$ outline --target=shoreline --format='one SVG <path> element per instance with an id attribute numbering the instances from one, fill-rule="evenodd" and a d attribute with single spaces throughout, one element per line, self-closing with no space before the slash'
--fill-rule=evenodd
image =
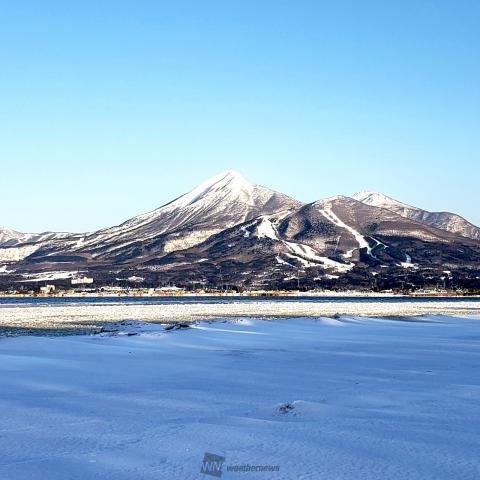
<path id="1" fill-rule="evenodd" d="M 415 298 L 438 299 L 462 298 L 471 299 L 480 298 L 480 294 L 470 294 L 444 293 L 438 294 L 430 293 L 415 293 L 409 294 L 385 292 L 373 292 L 351 291 L 339 292 L 335 291 L 315 292 L 300 292 L 296 291 L 294 292 L 231 293 L 193 293 L 169 294 L 127 293 L 79 293 L 57 294 L 4 294 L 0 293 L 0 299 L 47 299 L 108 298 L 143 298 L 147 299 L 184 298 L 206 298 L 210 297 L 219 298 L 289 298 L 301 297 L 322 298 L 336 297 L 341 298 L 357 298 L 361 297 L 376 298 Z"/>
<path id="2" fill-rule="evenodd" d="M 179 298 L 185 297 L 190 298 L 218 297 L 237 298 L 273 298 L 306 296 L 311 297 L 361 297 L 365 296 L 370 297 L 398 297 L 409 296 L 404 294 L 373 292 L 357 292 L 353 291 L 343 292 L 283 292 L 270 292 L 266 292 L 256 293 L 252 292 L 246 293 L 232 293 L 228 292 L 218 293 L 191 293 L 153 294 L 144 293 L 140 292 L 136 293 L 77 293 L 55 294 L 4 294 L 0 293 L 0 299 L 5 298 L 99 298 L 103 297 L 110 298 Z M 445 295 L 445 297 L 450 297 L 453 295 Z M 454 295 L 461 297 L 464 295 Z"/>

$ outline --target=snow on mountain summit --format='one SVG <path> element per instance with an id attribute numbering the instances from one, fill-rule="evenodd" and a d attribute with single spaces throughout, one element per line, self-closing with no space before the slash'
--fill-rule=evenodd
<path id="1" fill-rule="evenodd" d="M 396 207 L 400 207 L 413 208 L 406 204 L 401 202 L 381 193 L 372 191 L 362 191 L 353 195 L 352 198 L 368 205 L 383 208 L 388 208 L 389 206 Z"/>
<path id="2" fill-rule="evenodd" d="M 193 190 L 150 212 L 133 218 L 116 228 L 121 228 L 153 222 L 157 223 L 157 218 L 162 220 L 161 230 L 165 231 L 181 226 L 202 223 L 209 221 L 220 222 L 226 221 L 227 226 L 242 222 L 259 215 L 273 213 L 278 209 L 301 205 L 301 203 L 283 194 L 249 182 L 239 173 L 233 170 L 227 170 L 210 178 L 196 186 Z"/>
<path id="3" fill-rule="evenodd" d="M 76 235 L 66 232 L 53 232 L 31 233 L 23 233 L 12 229 L 0 227 L 0 247 L 11 247 L 23 243 L 35 243 L 65 238 Z"/>
<path id="4" fill-rule="evenodd" d="M 401 202 L 381 193 L 369 191 L 361 191 L 351 197 L 367 205 L 389 210 L 405 218 L 413 220 L 472 239 L 480 240 L 480 229 L 459 215 L 448 212 L 430 212 Z"/>
<path id="5" fill-rule="evenodd" d="M 233 170 L 227 170 L 212 177 L 201 183 L 191 191 L 185 194 L 166 205 L 177 208 L 184 208 L 192 205 L 209 195 L 222 196 L 233 198 L 244 202 L 253 205 L 255 201 L 253 197 L 255 186 L 249 182 L 239 173 Z"/>
<path id="6" fill-rule="evenodd" d="M 152 211 L 133 218 L 120 225 L 96 232 L 85 239 L 79 250 L 95 249 L 95 256 L 110 255 L 119 248 L 125 249 L 126 245 L 132 245 L 132 256 L 134 252 L 133 246 L 142 242 L 142 248 L 151 241 L 155 243 L 155 252 L 161 251 L 168 252 L 191 247 L 200 243 L 215 233 L 261 215 L 270 214 L 299 207 L 301 203 L 283 194 L 249 182 L 239 173 L 233 170 L 227 170 L 206 180 L 189 192 Z"/>
<path id="7" fill-rule="evenodd" d="M 23 234 L 14 230 L 7 228 L 0 227 L 0 245 L 4 245 L 4 246 L 17 243 L 17 242 L 22 240 L 23 236 Z"/>

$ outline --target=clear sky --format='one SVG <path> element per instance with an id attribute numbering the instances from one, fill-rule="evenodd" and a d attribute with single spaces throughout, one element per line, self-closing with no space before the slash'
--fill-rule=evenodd
<path id="1" fill-rule="evenodd" d="M 114 225 L 134 215 L 156 208 L 220 171 L 231 168 L 241 172 L 249 179 L 307 201 L 366 189 L 379 191 L 426 209 L 454 211 L 480 225 L 480 4 L 477 0 L 307 1 L 141 1 L 0 1 L 0 224 L 22 231 L 64 230 L 83 231 Z"/>

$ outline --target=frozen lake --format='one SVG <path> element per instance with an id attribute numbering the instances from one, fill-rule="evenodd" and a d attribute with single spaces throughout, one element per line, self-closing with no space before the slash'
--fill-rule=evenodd
<path id="1" fill-rule="evenodd" d="M 418 298 L 396 296 L 373 297 L 369 296 L 345 297 L 340 296 L 322 297 L 308 296 L 268 297 L 133 297 L 17 298 L 0 298 L 0 334 L 9 334 L 20 335 L 80 333 L 90 332 L 106 323 L 127 320 L 141 320 L 151 322 L 161 322 L 194 321 L 232 317 L 282 318 L 301 317 L 320 317 L 342 315 L 385 316 L 415 316 L 429 314 L 460 315 L 480 315 L 480 297 Z"/>
<path id="2" fill-rule="evenodd" d="M 318 295 L 258 296 L 220 296 L 196 295 L 168 296 L 108 296 L 42 297 L 0 297 L 0 306 L 25 306 L 32 305 L 36 306 L 49 305 L 53 306 L 94 304 L 107 305 L 118 304 L 127 305 L 131 304 L 144 305 L 219 304 L 244 303 L 279 303 L 288 302 L 292 303 L 303 302 L 318 304 L 333 303 L 353 303 L 370 304 L 374 303 L 389 304 L 399 304 L 403 305 L 415 303 L 428 304 L 434 303 L 455 304 L 468 301 L 480 307 L 480 296 L 455 296 L 446 297 L 431 296 L 419 297 L 395 295 L 363 295 L 359 293 L 354 295 L 343 294 L 329 295 Z"/>
<path id="3" fill-rule="evenodd" d="M 373 318 L 345 315 L 338 318 L 297 318 L 269 321 L 253 318 L 198 323 L 189 328 L 165 330 L 164 325 L 133 322 L 110 326 L 114 332 L 87 336 L 36 337 L 26 336 L 0 338 L 0 409 L 0 478 L 8 480 L 179 479 L 219 478 L 201 473 L 205 452 L 223 458 L 222 478 L 303 479 L 412 479 L 425 480 L 478 479 L 480 471 L 480 316 L 458 317 L 432 315 L 409 318 Z M 266 472 L 234 472 L 249 465 L 274 469 Z"/>

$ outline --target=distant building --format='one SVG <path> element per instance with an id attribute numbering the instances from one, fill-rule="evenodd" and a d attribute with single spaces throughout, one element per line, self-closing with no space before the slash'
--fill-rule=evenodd
<path id="1" fill-rule="evenodd" d="M 164 292 L 175 292 L 182 291 L 185 289 L 174 286 L 165 286 L 167 287 L 162 287 L 154 289 L 157 291 Z"/>
<path id="2" fill-rule="evenodd" d="M 93 284 L 94 281 L 93 278 L 84 276 L 85 277 L 72 278 L 71 280 L 71 284 L 74 285 L 80 285 Z"/>
<path id="3" fill-rule="evenodd" d="M 124 291 L 124 288 L 116 286 L 104 286 L 101 288 L 101 292 L 106 293 L 120 293 Z"/>
<path id="4" fill-rule="evenodd" d="M 135 275 L 127 278 L 128 281 L 134 283 L 141 283 L 145 280 L 144 279 L 143 277 L 135 276 Z"/>
<path id="5" fill-rule="evenodd" d="M 40 292 L 45 294 L 49 294 L 54 292 L 56 289 L 55 285 L 45 285 L 47 286 L 40 287 Z"/>

